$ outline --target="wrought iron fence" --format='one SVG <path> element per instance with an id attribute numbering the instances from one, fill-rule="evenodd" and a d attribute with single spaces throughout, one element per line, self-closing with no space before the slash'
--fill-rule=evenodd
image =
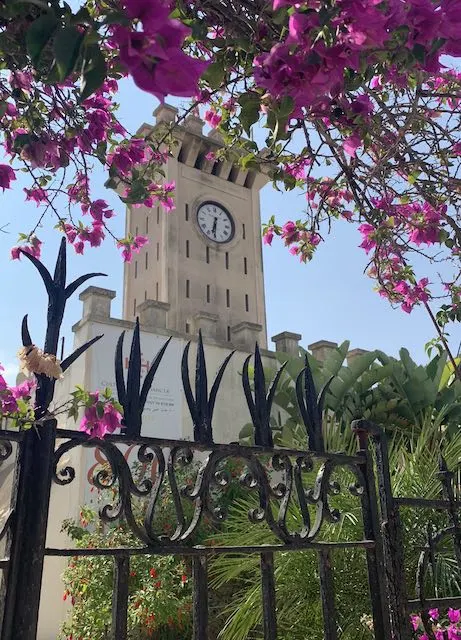
<path id="1" fill-rule="evenodd" d="M 142 437 L 142 415 L 147 396 L 169 341 L 159 351 L 141 385 L 140 329 L 135 325 L 126 381 L 122 370 L 123 333 L 116 348 L 115 363 L 117 394 L 125 413 L 122 433 L 97 440 L 77 431 L 57 428 L 56 420 L 48 413 L 54 390 L 54 380 L 42 374 L 37 376 L 36 422 L 30 430 L 0 430 L 0 464 L 16 456 L 12 507 L 0 533 L 5 542 L 5 556 L 0 561 L 2 572 L 2 640 L 32 640 L 36 638 L 44 559 L 48 556 L 111 556 L 114 560 L 114 573 L 111 635 L 117 640 L 127 639 L 130 559 L 133 555 L 182 555 L 191 557 L 193 589 L 193 638 L 199 640 L 208 639 L 208 565 L 211 557 L 221 554 L 259 554 L 264 640 L 277 639 L 277 587 L 274 575 L 274 556 L 279 552 L 310 551 L 318 555 L 320 591 L 326 640 L 338 639 L 334 578 L 334 554 L 338 549 L 363 548 L 366 559 L 374 632 L 376 640 L 405 640 L 411 637 L 408 614 L 413 608 L 422 610 L 429 637 L 433 637 L 425 610 L 434 605 L 459 604 L 460 598 L 440 600 L 426 597 L 424 576 L 433 561 L 437 545 L 449 535 L 453 539 L 459 568 L 461 559 L 459 511 L 452 475 L 441 460 L 440 476 L 445 494 L 440 500 L 396 499 L 392 493 L 386 439 L 378 428 L 362 420 L 352 424 L 358 438 L 356 455 L 325 451 L 322 435 L 323 401 L 327 388 L 317 394 L 307 361 L 296 383 L 297 397 L 309 445 L 306 450 L 277 448 L 273 445 L 270 423 L 271 406 L 283 365 L 268 388 L 258 347 L 254 355 L 254 380 L 250 385 L 250 355 L 245 362 L 241 381 L 254 427 L 254 446 L 213 443 L 213 413 L 224 372 L 232 353 L 222 363 L 209 392 L 205 352 L 200 334 L 198 338 L 194 385 L 191 380 L 189 358 L 190 342 L 184 350 L 181 371 L 183 386 L 194 428 L 194 441 Z M 100 448 L 109 463 L 107 468 L 96 470 L 92 481 L 98 487 L 117 486 L 116 499 L 102 508 L 99 516 L 110 523 L 122 517 L 138 540 L 138 546 L 118 548 L 46 548 L 46 540 L 51 484 L 66 485 L 75 481 L 76 471 L 70 464 L 62 464 L 64 456 L 77 447 Z M 227 516 L 216 497 L 217 489 L 225 491 L 230 482 L 222 463 L 231 458 L 239 459 L 245 468 L 238 482 L 255 497 L 255 507 L 248 514 L 250 521 L 267 527 L 273 535 L 273 543 L 241 546 L 193 545 L 193 535 L 205 516 L 221 521 Z M 404 545 L 398 509 L 403 505 L 447 510 L 451 524 L 446 530 L 429 535 L 426 547 L 422 549 L 418 573 L 418 601 L 408 601 L 404 571 Z M 25 254 L 40 272 L 49 297 L 48 322 L 44 351 L 55 355 L 66 301 L 82 282 L 96 274 L 87 275 L 66 286 L 66 255 L 63 241 L 53 277 L 37 259 Z M 331 502 L 340 491 L 347 491 L 359 500 L 363 528 L 359 540 L 327 541 L 322 534 L 327 522 L 340 520 L 341 515 Z M 172 495 L 177 525 L 170 534 L 157 530 L 156 515 L 160 493 L 166 485 Z M 139 463 L 157 467 L 153 478 L 137 480 L 119 445 L 134 446 Z M 188 465 L 198 460 L 199 469 L 192 486 L 179 487 L 176 469 Z M 62 361 L 63 371 L 100 337 L 96 337 Z M 334 475 L 345 470 L 353 480 L 348 487 L 340 487 Z M 291 506 L 295 503 L 301 515 L 297 528 L 288 517 Z M 132 510 L 135 499 L 146 502 L 142 519 Z M 22 329 L 23 345 L 32 345 L 25 317 Z"/>

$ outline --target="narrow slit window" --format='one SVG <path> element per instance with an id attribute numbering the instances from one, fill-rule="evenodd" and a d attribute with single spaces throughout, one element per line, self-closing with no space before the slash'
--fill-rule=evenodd
<path id="1" fill-rule="evenodd" d="M 159 243 L 156 243 L 156 258 L 158 262 L 159 260 Z"/>
<path id="2" fill-rule="evenodd" d="M 226 289 L 226 305 L 228 309 L 230 306 L 230 290 L 228 289 Z"/>
<path id="3" fill-rule="evenodd" d="M 136 313 L 136 299 L 134 299 L 133 304 L 133 314 L 135 317 Z"/>
<path id="4" fill-rule="evenodd" d="M 248 258 L 244 257 L 244 273 L 246 276 L 248 272 L 247 263 L 247 259 Z"/>
<path id="5" fill-rule="evenodd" d="M 186 282 L 186 298 L 189 298 L 190 296 L 190 280 L 187 279 Z"/>
<path id="6" fill-rule="evenodd" d="M 187 321 L 185 325 L 185 330 L 186 334 L 189 334 L 190 332 L 190 325 Z"/>
<path id="7" fill-rule="evenodd" d="M 209 264 L 210 262 L 210 253 L 208 245 L 206 248 L 206 263 Z"/>
<path id="8" fill-rule="evenodd" d="M 135 260 L 134 277 L 137 278 L 138 266 L 138 262 L 136 261 Z"/>
<path id="9" fill-rule="evenodd" d="M 160 209 L 161 208 L 157 207 L 157 224 L 161 223 L 160 222 Z"/>
<path id="10" fill-rule="evenodd" d="M 246 237 L 246 233 L 245 224 L 242 224 L 242 234 L 244 240 Z"/>
<path id="11" fill-rule="evenodd" d="M 148 216 L 146 216 L 145 231 L 146 234 L 148 234 L 149 226 L 149 221 Z"/>
<path id="12" fill-rule="evenodd" d="M 225 266 L 228 271 L 229 268 L 229 254 L 227 251 L 225 254 Z"/>
<path id="13" fill-rule="evenodd" d="M 189 206 L 186 202 L 185 207 L 185 220 L 188 221 L 189 219 Z"/>
<path id="14" fill-rule="evenodd" d="M 248 294 L 245 294 L 245 308 L 246 312 L 249 312 L 249 298 Z"/>
<path id="15" fill-rule="evenodd" d="M 231 330 L 230 326 L 227 326 L 227 341 L 230 342 L 231 340 Z"/>
<path id="16" fill-rule="evenodd" d="M 190 257 L 190 253 L 189 240 L 186 240 L 186 257 L 188 258 Z"/>
<path id="17" fill-rule="evenodd" d="M 135 236 L 138 236 L 138 226 L 136 226 L 135 229 Z"/>
<path id="18" fill-rule="evenodd" d="M 144 299 L 146 302 L 147 298 L 147 290 L 145 290 L 145 294 Z"/>
<path id="19" fill-rule="evenodd" d="M 159 298 L 159 284 L 160 283 L 156 282 L 156 300 L 160 299 Z"/>
<path id="20" fill-rule="evenodd" d="M 211 297 L 211 288 L 209 284 L 207 284 L 206 289 L 206 299 L 207 303 L 210 303 Z"/>
<path id="21" fill-rule="evenodd" d="M 145 268 L 147 271 L 148 267 L 148 252 L 146 252 L 145 257 Z"/>

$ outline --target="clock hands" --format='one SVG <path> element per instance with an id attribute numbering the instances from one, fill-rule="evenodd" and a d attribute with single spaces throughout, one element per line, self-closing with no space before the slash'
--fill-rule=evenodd
<path id="1" fill-rule="evenodd" d="M 218 217 L 215 217 L 214 220 L 212 230 L 212 232 L 215 238 L 216 238 L 217 223 Z"/>

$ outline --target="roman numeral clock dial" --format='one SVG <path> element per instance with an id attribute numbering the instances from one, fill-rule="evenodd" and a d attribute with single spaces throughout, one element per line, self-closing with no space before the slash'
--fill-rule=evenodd
<path id="1" fill-rule="evenodd" d="M 228 242 L 234 237 L 235 225 L 232 216 L 223 206 L 213 202 L 205 202 L 198 208 L 197 215 L 197 222 L 201 231 L 208 239 L 220 244 Z"/>

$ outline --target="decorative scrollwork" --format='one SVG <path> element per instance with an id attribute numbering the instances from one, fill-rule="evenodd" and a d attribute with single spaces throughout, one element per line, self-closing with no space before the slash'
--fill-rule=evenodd
<path id="1" fill-rule="evenodd" d="M 8 440 L 1 439 L 0 442 L 0 465 L 10 457 L 13 451 L 13 447 L 11 442 Z"/>
<path id="2" fill-rule="evenodd" d="M 70 439 L 58 447 L 55 453 L 54 468 L 55 482 L 61 485 L 69 484 L 75 477 L 75 470 L 68 464 L 59 469 L 59 464 L 65 454 L 78 445 L 99 448 L 108 462 L 102 468 L 94 468 L 92 482 L 100 489 L 113 488 L 115 498 L 100 509 L 100 517 L 108 523 L 123 517 L 137 538 L 148 545 L 165 546 L 190 542 L 205 516 L 218 523 L 228 517 L 226 502 L 220 500 L 233 482 L 226 466 L 230 460 L 237 459 L 244 469 L 235 480 L 255 496 L 256 504 L 249 509 L 248 517 L 251 523 L 265 524 L 279 541 L 285 544 L 304 541 L 308 544 L 319 535 L 324 521 L 337 522 L 340 517 L 339 511 L 330 506 L 329 497 L 340 493 L 341 487 L 333 477 L 334 470 L 346 468 L 355 475 L 356 481 L 348 487 L 352 495 L 363 498 L 364 484 L 359 467 L 340 457 L 322 454 L 323 462 L 315 474 L 315 453 L 294 453 L 277 450 L 270 456 L 251 447 L 233 446 L 229 448 L 211 445 L 207 455 L 192 444 L 181 443 L 168 449 L 161 441 L 137 442 L 137 462 L 156 468 L 155 477 L 138 476 L 117 445 L 117 441 L 83 439 L 81 435 L 74 440 Z M 156 519 L 159 497 L 166 491 L 175 512 L 176 528 L 167 534 L 160 530 Z M 301 520 L 287 516 L 292 513 L 292 503 L 301 512 Z M 144 505 L 142 509 L 137 508 L 135 517 L 134 508 L 136 498 Z M 305 487 L 307 478 L 312 482 L 311 487 Z M 126 443 L 126 436 L 121 436 L 118 441 Z M 311 509 L 315 514 L 313 525 L 311 521 Z M 187 483 L 179 479 L 187 475 Z"/>

